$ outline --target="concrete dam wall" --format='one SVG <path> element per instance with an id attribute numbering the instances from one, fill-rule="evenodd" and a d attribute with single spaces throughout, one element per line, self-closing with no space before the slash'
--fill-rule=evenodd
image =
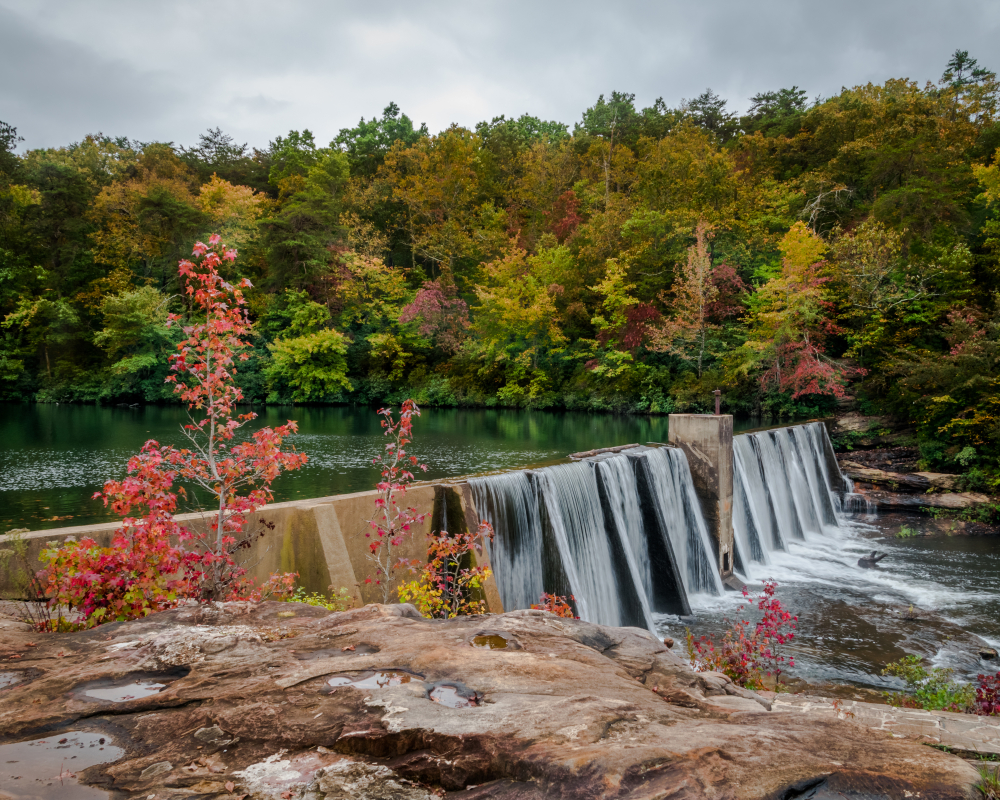
<path id="1" fill-rule="evenodd" d="M 381 601 L 381 591 L 373 584 L 365 584 L 364 579 L 373 572 L 366 558 L 368 540 L 364 537 L 378 492 L 369 491 L 357 493 L 266 505 L 252 516 L 266 523 L 266 531 L 241 558 L 251 576 L 261 583 L 274 572 L 298 572 L 300 583 L 308 592 L 347 589 L 358 605 Z M 420 484 L 408 489 L 405 501 L 419 510 L 433 510 L 399 552 L 401 558 L 427 560 L 427 536 L 445 526 L 451 531 L 475 530 L 478 523 L 467 484 Z M 27 546 L 26 557 L 30 563 L 37 564 L 39 555 L 49 542 L 90 536 L 101 546 L 109 546 L 120 523 L 111 522 L 94 525 L 67 527 L 21 534 Z M 8 554 L 0 562 L 0 598 L 21 599 L 24 591 L 16 564 Z M 500 612 L 504 609 L 492 578 L 483 589 L 490 610 Z M 204 524 L 201 513 L 178 514 L 176 518 L 194 530 Z M 10 550 L 9 536 L 0 536 L 0 555 Z"/>
<path id="2" fill-rule="evenodd" d="M 544 592 L 572 597 L 578 616 L 600 624 L 654 628 L 654 613 L 690 614 L 692 597 L 742 587 L 749 565 L 768 562 L 770 553 L 838 522 L 843 483 L 824 424 L 818 422 L 734 436 L 730 416 L 670 415 L 670 446 L 627 446 L 576 454 L 569 463 L 434 484 L 416 484 L 407 491 L 406 504 L 430 513 L 398 555 L 426 562 L 428 536 L 433 532 L 475 530 L 482 518 L 492 523 L 497 537 L 483 555 L 495 572 L 483 589 L 487 607 L 493 612 L 529 607 Z M 347 589 L 358 605 L 382 600 L 377 586 L 363 582 L 372 571 L 366 558 L 368 522 L 378 493 L 373 491 L 266 505 L 253 516 L 268 528 L 242 560 L 259 582 L 275 572 L 298 572 L 300 584 L 309 592 Z M 50 541 L 88 536 L 107 547 L 118 523 L 35 531 L 23 535 L 31 563 Z M 24 595 L 10 558 L 0 561 L 0 596 L 11 598 Z M 176 517 L 193 529 L 204 522 L 198 513 Z M 0 537 L 0 557 L 8 537 Z"/>

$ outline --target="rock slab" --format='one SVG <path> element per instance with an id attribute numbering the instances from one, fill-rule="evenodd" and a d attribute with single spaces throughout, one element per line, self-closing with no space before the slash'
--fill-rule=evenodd
<path id="1" fill-rule="evenodd" d="M 546 798 L 743 798 L 854 797 L 879 798 L 972 798 L 976 772 L 960 758 L 837 717 L 769 712 L 771 701 L 733 686 L 723 674 L 694 672 L 646 630 L 607 628 L 531 610 L 434 622 L 420 618 L 412 606 L 370 606 L 342 613 L 285 603 L 186 606 L 134 622 L 108 625 L 83 633 L 46 635 L 13 629 L 0 638 L 0 666 L 22 676 L 0 691 L 0 745 L 71 730 L 102 733 L 126 754 L 116 761 L 80 771 L 79 781 L 126 798 L 248 798 L 254 800 L 489 798 L 535 800 Z M 88 697 L 81 687 L 100 681 L 124 681 L 137 674 L 165 676 L 159 693 L 115 703 Z"/>

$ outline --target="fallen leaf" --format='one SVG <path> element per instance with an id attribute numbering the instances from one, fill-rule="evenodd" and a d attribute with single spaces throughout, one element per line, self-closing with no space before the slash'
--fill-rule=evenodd
<path id="1" fill-rule="evenodd" d="M 13 654 L 8 656 L 9 659 L 18 659 L 22 658 L 22 654 Z"/>
<path id="2" fill-rule="evenodd" d="M 235 784 L 231 781 L 229 781 L 225 783 L 225 787 L 227 791 L 228 792 L 233 793 L 235 788 Z"/>
<path id="3" fill-rule="evenodd" d="M 355 651 L 355 645 L 351 644 L 353 645 L 349 645 L 342 648 L 342 651 Z"/>
<path id="4" fill-rule="evenodd" d="M 281 798 L 283 798 L 283 800 L 289 800 L 292 796 L 292 792 L 290 791 L 286 791 L 281 794 Z"/>

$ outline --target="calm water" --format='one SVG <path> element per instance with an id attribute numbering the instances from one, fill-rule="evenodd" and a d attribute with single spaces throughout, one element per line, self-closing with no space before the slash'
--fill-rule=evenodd
<path id="1" fill-rule="evenodd" d="M 133 408 L 60 405 L 0 405 L 0 531 L 16 528 L 39 529 L 99 522 L 112 518 L 92 496 L 107 479 L 122 477 L 127 460 L 149 439 L 181 445 L 179 426 L 187 421 L 184 409 L 177 407 Z M 414 424 L 415 441 L 409 450 L 430 466 L 424 477 L 434 479 L 548 462 L 577 451 L 636 442 L 666 441 L 668 418 L 498 410 L 428 409 Z M 291 443 L 310 457 L 306 468 L 278 480 L 274 487 L 277 501 L 372 489 L 378 473 L 370 463 L 385 443 L 374 408 L 266 408 L 251 426 L 278 425 L 290 417 L 299 422 L 299 433 Z"/>

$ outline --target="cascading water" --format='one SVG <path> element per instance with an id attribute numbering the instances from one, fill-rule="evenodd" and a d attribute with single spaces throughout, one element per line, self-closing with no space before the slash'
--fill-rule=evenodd
<path id="1" fill-rule="evenodd" d="M 721 580 L 714 565 L 714 551 L 694 488 L 688 463 L 683 452 L 675 448 L 659 448 L 646 453 L 643 465 L 650 479 L 651 497 L 659 523 L 659 535 L 667 537 L 687 595 L 705 593 L 719 595 L 723 590 Z"/>
<path id="2" fill-rule="evenodd" d="M 537 495 L 529 472 L 517 471 L 497 474 L 486 479 L 474 479 L 470 481 L 475 505 L 481 516 L 492 524 L 496 537 L 490 551 L 491 562 L 504 607 L 510 609 L 529 608 L 545 590 L 544 563 L 547 555 L 544 548 Z"/>
<path id="3" fill-rule="evenodd" d="M 493 525 L 496 535 L 490 551 L 504 608 L 523 608 L 537 602 L 541 592 L 573 595 L 578 615 L 585 620 L 610 625 L 632 625 L 654 629 L 653 611 L 688 613 L 688 593 L 722 593 L 721 581 L 713 567 L 712 548 L 683 453 L 672 448 L 642 448 L 627 455 L 608 456 L 543 469 L 470 479 L 477 512 Z"/>
<path id="4" fill-rule="evenodd" d="M 777 581 L 786 606 L 802 616 L 801 629 L 790 646 L 798 674 L 811 681 L 852 682 L 885 690 L 881 670 L 887 661 L 915 650 L 971 676 L 982 667 L 967 651 L 985 643 L 966 636 L 955 625 L 971 626 L 995 648 L 1000 641 L 1000 565 L 984 571 L 982 564 L 1000 559 L 987 541 L 974 553 L 964 551 L 979 541 L 968 538 L 880 540 L 878 546 L 890 556 L 882 569 L 859 569 L 857 560 L 871 551 L 874 526 L 848 519 L 852 513 L 874 511 L 840 472 L 824 424 L 808 424 L 734 436 L 733 487 L 734 566 L 749 587 L 769 579 Z M 601 624 L 642 626 L 676 639 L 692 627 L 697 634 L 720 635 L 731 627 L 732 614 L 746 601 L 737 593 L 722 593 L 713 541 L 709 538 L 684 453 L 677 448 L 635 448 L 616 455 L 602 455 L 570 464 L 469 480 L 478 512 L 495 526 L 491 556 L 505 609 L 537 604 L 541 592 L 575 596 L 578 615 Z M 924 620 L 917 628 L 900 616 L 910 604 L 942 610 L 950 619 Z"/>
<path id="5" fill-rule="evenodd" d="M 809 536 L 820 536 L 839 525 L 836 496 L 831 489 L 834 481 L 844 482 L 838 468 L 835 476 L 830 474 L 829 443 L 824 423 L 815 422 L 802 425 L 734 436 L 734 513 L 733 520 L 738 559 L 745 565 L 752 563 L 769 564 L 769 552 L 786 550 L 789 540 L 804 540 Z"/>

